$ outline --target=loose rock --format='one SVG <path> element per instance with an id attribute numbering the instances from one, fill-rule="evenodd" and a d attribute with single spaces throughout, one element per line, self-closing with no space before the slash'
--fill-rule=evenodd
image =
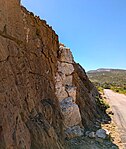
<path id="1" fill-rule="evenodd" d="M 71 127 L 67 129 L 66 128 L 65 135 L 66 133 L 66 138 L 71 139 L 69 138 L 79 137 L 83 135 L 84 134 L 84 130 L 81 128 L 79 127 L 81 126 L 73 126 L 75 127 Z"/>
<path id="2" fill-rule="evenodd" d="M 100 129 L 96 131 L 96 136 L 99 138 L 105 139 L 109 134 L 108 130 L 104 129 Z"/>
<path id="3" fill-rule="evenodd" d="M 88 135 L 89 138 L 95 138 L 96 137 L 95 132 L 90 132 Z"/>

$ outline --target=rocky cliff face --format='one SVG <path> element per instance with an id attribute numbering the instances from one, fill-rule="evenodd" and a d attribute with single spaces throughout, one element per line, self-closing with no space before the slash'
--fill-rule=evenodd
<path id="1" fill-rule="evenodd" d="M 48 26 L 45 21 L 41 20 L 28 11 L 24 8 L 20 6 L 20 2 L 16 0 L 0 0 L 0 149 L 38 149 L 42 148 L 46 149 L 57 149 L 64 148 L 64 137 L 71 137 L 81 135 L 83 134 L 82 129 L 92 125 L 97 116 L 96 105 L 94 97 L 97 92 L 92 84 L 88 79 L 82 68 L 74 62 L 72 55 L 69 49 L 59 44 L 58 37 L 51 27 Z"/>
<path id="2" fill-rule="evenodd" d="M 59 46 L 58 57 L 58 63 L 57 61 L 58 66 L 58 70 L 56 74 L 56 95 L 59 101 L 61 111 L 64 117 L 64 121 L 63 121 L 65 133 L 68 138 L 70 138 L 74 136 L 82 135 L 83 133 L 82 129 L 80 128 L 81 124 L 81 117 L 79 108 L 77 104 L 76 103 L 76 95 L 77 89 L 73 82 L 73 72 L 75 71 L 74 68 L 74 62 L 72 54 L 69 48 L 66 47 L 62 45 Z"/>
<path id="3" fill-rule="evenodd" d="M 88 129 L 92 127 L 98 115 L 100 116 L 100 112 L 99 108 L 96 103 L 96 96 L 99 96 L 99 94 L 95 86 L 91 83 L 86 74 L 85 71 L 79 64 L 75 63 L 74 64 L 74 68 L 75 70 L 73 74 L 73 83 L 77 88 L 77 93 L 76 100 L 77 98 L 76 102 L 78 105 L 80 110 L 82 121 L 82 125 L 83 123 L 84 127 Z"/>

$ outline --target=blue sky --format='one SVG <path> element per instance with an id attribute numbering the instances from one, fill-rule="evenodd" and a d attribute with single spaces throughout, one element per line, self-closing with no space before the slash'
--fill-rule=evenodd
<path id="1" fill-rule="evenodd" d="M 53 27 L 59 37 L 60 42 L 64 43 L 68 48 L 69 46 L 74 56 L 75 61 L 81 64 L 86 70 L 86 71 L 99 68 L 119 68 L 126 69 L 126 0 L 22 0 L 22 4 L 29 10 L 33 12 L 37 15 L 42 19 L 46 20 L 49 25 Z"/>

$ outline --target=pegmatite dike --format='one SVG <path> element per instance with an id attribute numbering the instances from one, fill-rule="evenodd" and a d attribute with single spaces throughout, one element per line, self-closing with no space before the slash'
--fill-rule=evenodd
<path id="1" fill-rule="evenodd" d="M 76 103 L 76 89 L 77 89 L 73 84 L 73 77 L 72 73 L 74 72 L 74 65 L 73 67 L 74 62 L 72 54 L 69 48 L 66 47 L 62 44 L 60 44 L 58 54 L 58 70 L 56 76 L 56 95 L 59 101 L 62 114 L 64 115 L 64 130 L 67 138 L 71 138 L 83 135 L 83 129 L 81 123 L 81 117 L 78 105 Z"/>

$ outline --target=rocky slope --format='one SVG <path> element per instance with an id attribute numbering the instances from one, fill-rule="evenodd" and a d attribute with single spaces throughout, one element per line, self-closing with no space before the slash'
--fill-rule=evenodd
<path id="1" fill-rule="evenodd" d="M 76 96 L 77 100 L 76 103 L 77 103 L 80 109 L 81 116 L 82 118 L 82 122 L 85 128 L 91 128 L 94 122 L 97 117 L 98 114 L 100 116 L 99 110 L 99 106 L 98 108 L 95 100 L 96 96 L 100 95 L 99 94 L 97 90 L 93 84 L 92 84 L 88 78 L 84 69 L 78 64 L 74 63 L 75 73 L 74 71 L 73 78 L 73 82 L 77 88 L 77 98 Z"/>
<path id="2" fill-rule="evenodd" d="M 45 21 L 27 11 L 24 7 L 20 6 L 20 2 L 17 0 L 0 0 L 0 149 L 38 149 L 42 148 L 46 149 L 57 149 L 64 148 L 64 138 L 67 137 L 69 138 L 82 135 L 84 128 L 91 128 L 98 114 L 97 106 L 95 102 L 95 97 L 98 93 L 96 89 L 88 79 L 83 69 L 77 64 L 74 61 L 70 50 L 61 44 L 59 45 L 58 37 L 51 27 L 47 25 Z"/>

